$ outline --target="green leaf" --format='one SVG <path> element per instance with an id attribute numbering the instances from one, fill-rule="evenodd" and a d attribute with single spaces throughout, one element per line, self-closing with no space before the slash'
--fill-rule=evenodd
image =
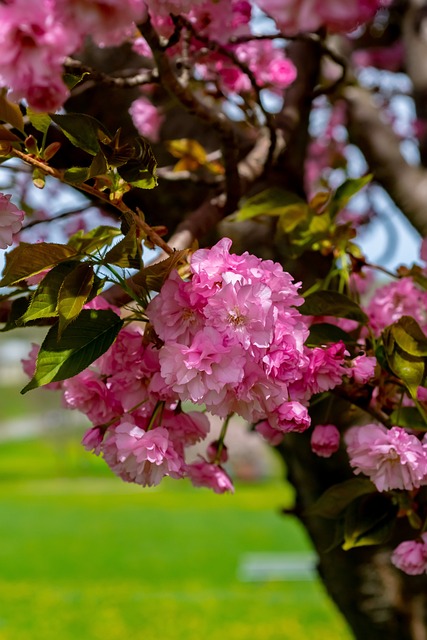
<path id="1" fill-rule="evenodd" d="M 0 330 L 2 332 L 9 331 L 15 329 L 19 326 L 18 321 L 25 312 L 28 307 L 29 303 L 29 298 L 26 296 L 22 296 L 12 301 L 11 308 L 9 314 L 8 320 Z"/>
<path id="2" fill-rule="evenodd" d="M 93 266 L 87 263 L 81 263 L 66 276 L 59 291 L 57 308 L 59 317 L 58 337 L 60 338 L 67 326 L 79 315 L 91 292 L 94 281 L 94 277 Z"/>
<path id="3" fill-rule="evenodd" d="M 403 351 L 411 355 L 420 357 L 427 356 L 427 338 L 418 323 L 411 316 L 403 316 L 396 322 L 386 328 L 391 332 L 395 341 Z"/>
<path id="4" fill-rule="evenodd" d="M 427 431 L 427 426 L 421 415 L 416 407 L 401 407 L 400 409 L 396 409 L 390 416 L 390 420 L 393 425 L 398 426 L 405 428 L 414 429 L 418 431 Z"/>
<path id="5" fill-rule="evenodd" d="M 122 178 L 127 182 L 131 184 L 135 187 L 146 189 L 150 189 L 157 186 L 157 182 L 156 171 L 157 163 L 150 144 L 142 138 L 136 140 L 136 146 L 133 157 L 126 163 L 118 167 L 117 171 Z"/>
<path id="6" fill-rule="evenodd" d="M 332 486 L 323 493 L 320 497 L 307 511 L 307 515 L 315 515 L 330 519 L 338 518 L 351 502 L 360 496 L 376 492 L 376 488 L 370 480 L 363 478 L 352 478 L 339 484 Z"/>
<path id="7" fill-rule="evenodd" d="M 104 257 L 103 262 L 105 264 L 113 264 L 123 268 L 142 269 L 142 255 L 141 242 L 137 234 L 137 230 L 134 224 L 128 231 L 124 238 L 111 248 Z"/>
<path id="8" fill-rule="evenodd" d="M 58 325 L 54 325 L 49 331 L 41 346 L 37 360 L 35 373 L 31 381 L 22 389 L 21 393 L 25 393 L 32 389 L 42 386 L 51 382 L 63 380 L 75 376 L 86 368 L 106 351 L 114 341 L 123 324 L 119 316 L 110 310 L 92 310 L 84 309 L 73 323 L 66 327 L 59 339 L 58 336 Z"/>
<path id="9" fill-rule="evenodd" d="M 105 156 L 101 150 L 94 158 L 89 168 L 89 178 L 95 177 L 106 174 L 108 170 L 108 165 Z"/>
<path id="10" fill-rule="evenodd" d="M 279 226 L 283 233 L 287 234 L 291 234 L 301 223 L 305 223 L 310 218 L 311 212 L 309 206 L 305 203 L 302 202 L 289 205 L 284 207 L 279 219 Z"/>
<path id="11" fill-rule="evenodd" d="M 368 322 L 368 317 L 362 310 L 358 304 L 343 294 L 333 291 L 320 290 L 322 291 L 316 291 L 308 295 L 299 310 L 303 315 L 326 316 L 342 317 L 364 323 Z"/>
<path id="12" fill-rule="evenodd" d="M 337 326 L 329 323 L 317 323 L 312 325 L 311 324 L 309 337 L 307 339 L 305 344 L 308 346 L 315 346 L 342 341 L 347 344 L 354 341 L 349 334 Z"/>
<path id="13" fill-rule="evenodd" d="M 33 244 L 21 242 L 18 246 L 10 252 L 6 254 L 6 262 L 0 286 L 7 286 L 18 282 L 52 267 L 77 255 L 77 251 L 70 246 L 53 243 L 39 243 Z"/>
<path id="14" fill-rule="evenodd" d="M 333 216 L 340 211 L 344 209 L 353 196 L 355 195 L 372 180 L 372 173 L 357 179 L 350 178 L 345 181 L 336 191 L 332 198 L 330 208 L 331 212 Z"/>
<path id="15" fill-rule="evenodd" d="M 33 111 L 30 107 L 27 107 L 27 115 L 32 126 L 37 130 L 44 134 L 46 133 L 51 123 L 51 117 L 46 113 L 42 113 Z"/>
<path id="16" fill-rule="evenodd" d="M 72 144 L 82 149 L 91 155 L 96 156 L 100 150 L 100 139 L 103 140 L 109 139 L 110 137 L 104 126 L 96 119 L 86 114 L 74 113 L 63 114 L 65 115 L 54 114 L 50 114 L 52 121 L 55 122 Z"/>
<path id="17" fill-rule="evenodd" d="M 68 239 L 68 246 L 72 247 L 76 252 L 88 254 L 93 253 L 105 246 L 109 246 L 117 236 L 121 235 L 120 229 L 110 226 L 100 226 L 87 232 L 80 230 Z"/>
<path id="18" fill-rule="evenodd" d="M 67 73 L 63 74 L 63 80 L 65 84 L 69 90 L 73 89 L 78 83 L 82 81 L 85 76 L 91 74 L 87 71 L 82 72 L 84 73 L 79 74 L 75 74 Z"/>
<path id="19" fill-rule="evenodd" d="M 424 359 L 416 357 L 406 353 L 402 353 L 399 349 L 395 349 L 391 354 L 387 354 L 387 360 L 390 368 L 394 374 L 400 378 L 408 389 L 412 397 L 416 399 L 418 387 L 421 385 L 424 378 L 425 370 L 425 364 Z"/>
<path id="20" fill-rule="evenodd" d="M 0 120 L 4 122 L 8 123 L 20 131 L 25 133 L 24 128 L 24 119 L 20 109 L 19 105 L 8 100 L 5 95 L 4 90 L 0 94 Z"/>
<path id="21" fill-rule="evenodd" d="M 241 221 L 262 215 L 275 216 L 282 216 L 288 209 L 290 218 L 299 218 L 305 210 L 307 203 L 295 194 L 279 187 L 273 187 L 262 191 L 254 196 L 247 199 L 240 203 L 238 212 L 232 216 L 232 220 Z M 299 208 L 296 214 L 292 213 L 291 205 Z"/>
<path id="22" fill-rule="evenodd" d="M 138 276 L 144 279 L 145 284 L 148 290 L 156 291 L 160 291 L 165 281 L 171 272 L 178 267 L 180 263 L 182 263 L 188 254 L 187 250 L 176 251 L 166 259 L 143 269 Z"/>
<path id="23" fill-rule="evenodd" d="M 90 175 L 90 171 L 89 167 L 71 167 L 65 171 L 64 175 L 64 179 L 68 182 L 72 184 L 82 183 L 89 179 Z"/>
<path id="24" fill-rule="evenodd" d="M 32 296 L 29 307 L 25 313 L 20 319 L 19 323 L 22 324 L 42 318 L 55 317 L 58 315 L 57 308 L 58 294 L 61 286 L 67 275 L 75 269 L 80 263 L 76 261 L 68 261 L 60 264 L 50 270 L 45 276 Z"/>
<path id="25" fill-rule="evenodd" d="M 345 551 L 356 547 L 382 544 L 388 540 L 394 526 L 398 510 L 397 505 L 394 505 L 390 497 L 384 494 L 374 493 L 375 494 L 360 497 L 353 502 L 348 508 L 345 515 L 344 530 L 344 542 L 342 547 Z"/>

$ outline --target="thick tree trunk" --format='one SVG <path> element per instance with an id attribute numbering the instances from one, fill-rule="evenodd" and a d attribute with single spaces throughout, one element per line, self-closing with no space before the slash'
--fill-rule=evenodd
<path id="1" fill-rule="evenodd" d="M 330 596 L 347 620 L 356 640 L 377 640 L 382 637 L 388 640 L 427 640 L 427 576 L 409 576 L 394 568 L 390 562 L 390 554 L 382 547 L 372 546 L 356 548 L 345 552 L 339 547 L 329 551 L 333 538 L 333 520 L 308 515 L 307 510 L 327 488 L 351 476 L 345 453 L 341 452 L 328 460 L 314 457 L 310 447 L 309 436 L 302 434 L 288 434 L 279 450 L 286 464 L 288 478 L 296 491 L 295 513 L 306 529 L 318 554 L 318 572 Z M 402 537 L 401 531 L 390 544 L 390 552 Z M 408 530 L 408 539 L 412 535 Z"/>

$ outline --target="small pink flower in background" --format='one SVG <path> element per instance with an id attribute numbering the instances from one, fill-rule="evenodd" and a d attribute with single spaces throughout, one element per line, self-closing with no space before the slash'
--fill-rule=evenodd
<path id="1" fill-rule="evenodd" d="M 194 486 L 211 488 L 214 492 L 219 494 L 227 492 L 234 492 L 234 488 L 231 480 L 222 467 L 207 462 L 204 460 L 187 465 L 186 469 L 186 473 Z"/>
<path id="2" fill-rule="evenodd" d="M 313 452 L 320 457 L 328 458 L 329 457 L 338 450 L 340 441 L 340 434 L 336 426 L 331 424 L 326 425 L 316 425 L 311 436 L 311 447 Z"/>
<path id="3" fill-rule="evenodd" d="M 353 359 L 351 363 L 351 369 L 348 370 L 349 374 L 353 376 L 354 381 L 359 384 L 364 384 L 373 378 L 374 374 L 375 368 L 377 361 L 375 357 L 369 357 L 365 355 L 360 355 Z"/>
<path id="4" fill-rule="evenodd" d="M 133 102 L 129 110 L 131 116 L 135 127 L 141 135 L 156 143 L 159 140 L 160 130 L 163 120 L 164 119 L 157 108 L 145 97 L 141 97 Z"/>
<path id="5" fill-rule="evenodd" d="M 368 476 L 380 492 L 395 489 L 402 489 L 411 490 L 427 484 L 427 451 L 416 437 L 407 433 L 404 429 L 396 426 L 389 429 L 377 424 L 351 427 L 344 436 L 350 461 L 356 475 L 363 473 Z"/>
<path id="6" fill-rule="evenodd" d="M 82 439 L 82 444 L 87 451 L 93 452 L 97 455 L 99 455 L 101 451 L 101 444 L 103 440 L 103 434 L 102 430 L 98 427 L 94 427 L 87 430 Z"/>
<path id="7" fill-rule="evenodd" d="M 421 535 L 422 541 L 411 540 L 400 543 L 394 551 L 391 557 L 391 561 L 397 568 L 410 575 L 418 575 L 427 572 L 427 532 Z"/>
<path id="8" fill-rule="evenodd" d="M 265 420 L 260 422 L 255 426 L 255 430 L 270 444 L 274 446 L 278 445 L 283 441 L 284 435 L 281 431 L 272 427 L 267 420 Z"/>
<path id="9" fill-rule="evenodd" d="M 11 195 L 5 195 L 0 193 L 0 249 L 5 249 L 13 244 L 13 236 L 20 231 L 24 218 L 24 212 L 19 209 L 10 201 Z"/>

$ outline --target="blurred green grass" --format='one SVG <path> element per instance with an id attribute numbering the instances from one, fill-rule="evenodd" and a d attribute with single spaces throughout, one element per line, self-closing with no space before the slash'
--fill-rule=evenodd
<path id="1" fill-rule="evenodd" d="M 52 432 L 36 438 L 0 443 L 0 511 L 3 517 L 0 532 L 0 640 L 232 640 L 349 640 L 350 636 L 342 619 L 330 603 L 319 582 L 241 582 L 237 573 L 245 553 L 308 551 L 310 545 L 297 521 L 281 515 L 281 510 L 293 504 L 290 486 L 278 481 L 237 485 L 235 495 L 218 496 L 207 490 L 196 490 L 184 481 L 166 481 L 156 488 L 146 489 L 124 483 L 114 477 L 102 461 L 84 451 L 79 442 L 82 432 L 74 427 Z"/>

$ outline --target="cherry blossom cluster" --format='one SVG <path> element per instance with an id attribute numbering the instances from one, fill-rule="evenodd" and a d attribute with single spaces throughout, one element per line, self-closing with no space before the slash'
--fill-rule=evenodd
<path id="1" fill-rule="evenodd" d="M 81 47 L 85 38 L 90 35 L 100 46 L 118 44 L 131 35 L 134 29 L 134 21 L 141 21 L 146 15 L 146 7 L 143 0 L 105 0 L 101 2 L 92 2 L 85 0 L 12 0 L 0 4 L 0 83 L 11 88 L 16 99 L 26 98 L 31 107 L 44 111 L 55 111 L 60 107 L 68 96 L 68 90 L 62 79 L 64 59 Z"/>
<path id="2" fill-rule="evenodd" d="M 141 23 L 149 16 L 160 35 L 169 39 L 175 28 L 172 16 L 183 15 L 197 33 L 215 43 L 227 45 L 232 37 L 250 37 L 252 6 L 247 0 L 198 0 L 194 2 L 165 0 L 104 0 L 100 2 L 85 0 L 10 0 L 0 4 L 0 84 L 9 87 L 17 100 L 25 98 L 33 109 L 44 111 L 54 111 L 61 107 L 70 93 L 62 78 L 64 60 L 80 49 L 88 35 L 100 46 L 116 46 L 128 39 L 135 39 L 136 24 Z M 353 0 L 344 4 L 336 0 L 288 0 L 281 2 L 274 0 L 258 0 L 258 7 L 274 19 L 279 29 L 289 36 L 302 31 L 316 31 L 323 26 L 334 31 L 348 31 L 371 19 L 385 0 Z M 295 68 L 280 49 L 276 49 L 270 42 L 252 42 L 229 48 L 234 55 L 248 66 L 261 86 L 275 86 L 279 90 L 289 85 L 295 78 Z M 251 88 L 248 76 L 225 56 L 217 51 L 212 51 L 199 62 L 199 72 L 208 77 L 210 73 L 216 73 L 227 90 L 241 92 Z M 202 43 L 191 43 L 194 50 L 202 49 Z M 179 48 L 168 49 L 168 55 L 175 55 Z M 148 53 L 148 46 L 141 45 L 144 49 Z"/>
<path id="3" fill-rule="evenodd" d="M 197 250 L 190 259 L 190 279 L 184 280 L 174 270 L 145 310 L 152 326 L 148 332 L 132 325 L 121 330 L 111 348 L 88 368 L 72 378 L 48 386 L 62 389 L 65 407 L 83 412 L 94 425 L 83 438 L 84 447 L 102 456 L 114 472 L 124 480 L 150 486 L 157 484 L 166 475 L 176 478 L 189 477 L 196 486 L 209 486 L 219 493 L 232 489 L 232 482 L 222 467 L 227 458 L 224 437 L 207 444 L 206 456 L 191 463 L 186 463 L 186 449 L 208 437 L 209 422 L 203 411 L 184 412 L 182 403 L 188 401 L 226 420 L 234 412 L 255 425 L 260 434 L 273 444 L 280 442 L 288 431 L 303 432 L 311 426 L 307 406 L 312 396 L 341 384 L 343 377 L 372 376 L 374 364 L 361 355 L 350 361 L 343 342 L 310 349 L 304 344 L 309 332 L 308 321 L 297 309 L 303 301 L 291 276 L 277 263 L 245 253 L 241 255 L 230 254 L 231 239 L 223 238 L 213 248 Z M 313 432 L 313 450 L 320 456 L 330 456 L 339 447 L 339 432 L 333 425 L 324 425 Z M 37 349 L 35 347 L 24 365 L 28 375 L 33 376 Z M 100 302 L 96 299 L 88 305 L 99 308 Z"/>
<path id="4" fill-rule="evenodd" d="M 332 388 L 341 383 L 344 375 L 353 375 L 346 365 L 347 350 L 342 342 L 325 347 L 309 348 L 304 344 L 309 333 L 307 321 L 296 309 L 303 301 L 291 276 L 277 263 L 245 253 L 241 255 L 230 254 L 231 240 L 223 238 L 211 249 L 202 249 L 195 252 L 190 261 L 191 279 L 185 281 L 174 271 L 147 309 L 147 315 L 162 343 L 159 358 L 162 379 L 181 399 L 204 405 L 211 413 L 223 417 L 235 413 L 253 423 L 258 423 L 257 429 L 270 440 L 290 431 L 305 431 L 310 425 L 307 404 L 312 395 Z"/>
<path id="5" fill-rule="evenodd" d="M 288 36 L 307 31 L 317 31 L 320 27 L 325 27 L 333 32 L 350 32 L 373 17 L 380 7 L 389 5 L 389 0 L 352 0 L 344 3 L 340 0 L 258 0 L 259 7 L 270 16 L 274 18 L 280 30 Z"/>

